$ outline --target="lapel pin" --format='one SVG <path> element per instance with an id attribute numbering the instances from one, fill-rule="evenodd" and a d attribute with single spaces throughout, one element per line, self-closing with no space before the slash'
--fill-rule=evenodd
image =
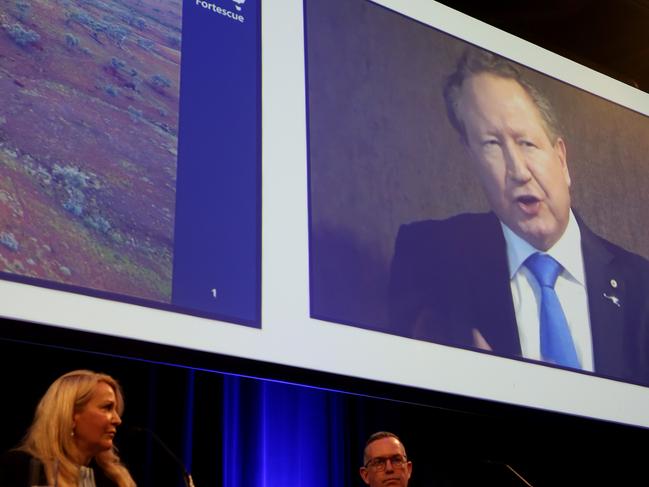
<path id="1" fill-rule="evenodd" d="M 610 282 L 610 286 L 615 289 L 618 287 L 618 284 L 617 280 L 613 279 L 611 279 Z"/>
<path id="2" fill-rule="evenodd" d="M 605 293 L 603 293 L 603 296 L 607 299 L 609 300 L 618 307 L 622 307 L 621 306 L 619 298 L 613 295 L 610 295 L 610 296 Z"/>

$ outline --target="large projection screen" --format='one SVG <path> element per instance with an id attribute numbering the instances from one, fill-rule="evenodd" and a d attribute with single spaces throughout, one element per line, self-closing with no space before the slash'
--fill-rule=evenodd
<path id="1" fill-rule="evenodd" d="M 438 218 L 458 212 L 484 210 L 477 185 L 459 172 L 461 163 L 445 168 L 447 179 L 432 180 L 415 169 L 427 157 L 419 148 L 441 145 L 440 152 L 449 157 L 461 147 L 446 126 L 444 140 L 435 139 L 428 117 L 440 107 L 438 75 L 430 63 L 443 56 L 452 68 L 452 53 L 426 52 L 433 38 L 442 37 L 479 46 L 523 65 L 549 83 L 569 86 L 560 101 L 563 116 L 575 118 L 572 138 L 608 137 L 600 126 L 580 126 L 577 120 L 611 108 L 621 117 L 604 120 L 623 132 L 632 118 L 629 137 L 646 146 L 649 109 L 648 95 L 429 0 L 395 1 L 346 0 L 341 2 L 282 0 L 263 3 L 219 0 L 212 2 L 183 2 L 183 33 L 180 72 L 178 171 L 183 171 L 182 153 L 206 157 L 200 166 L 224 169 L 216 173 L 197 173 L 198 194 L 223 198 L 174 231 L 175 242 L 185 241 L 185 281 L 192 282 L 192 272 L 217 276 L 220 269 L 228 276 L 223 285 L 200 284 L 206 300 L 195 305 L 192 292 L 185 298 L 194 312 L 127 299 L 15 279 L 0 280 L 4 317 L 304 368 L 647 427 L 649 423 L 649 388 L 620 377 L 603 377 L 394 334 L 388 329 L 380 297 L 399 224 L 416 219 Z M 619 140 L 616 167 L 632 173 L 616 179 L 610 161 L 602 162 L 594 148 L 583 145 L 568 149 L 572 159 L 593 160 L 598 168 L 575 168 L 574 198 L 583 206 L 589 223 L 611 240 L 641 255 L 647 255 L 645 230 L 628 224 L 643 217 L 646 169 L 636 155 L 643 150 L 624 146 Z M 330 147 L 314 137 L 310 86 L 319 81 L 326 94 L 335 95 L 336 84 L 359 71 L 378 87 L 399 77 L 401 83 L 379 104 L 371 90 L 355 94 L 356 111 L 366 117 L 368 139 L 352 139 L 350 153 L 379 167 L 341 166 L 345 161 L 336 157 L 333 133 Z M 317 281 L 324 269 L 327 279 L 339 271 L 333 263 L 316 261 L 323 243 L 315 229 L 326 227 L 329 218 L 349 227 L 341 234 L 364 245 L 344 269 L 351 276 L 323 302 L 317 294 L 331 280 Z M 227 73 L 238 70 L 250 54 L 241 43 L 224 43 L 208 37 L 214 32 L 235 36 L 254 35 L 239 28 L 257 27 L 256 14 L 260 15 L 261 76 L 252 68 L 242 94 L 239 79 L 215 85 Z M 396 24 L 402 30 L 389 56 L 413 57 L 415 64 L 395 73 L 388 63 L 356 62 L 349 56 L 362 54 L 364 49 L 379 50 Z M 253 203 L 258 189 L 230 184 L 234 169 L 245 161 L 256 161 L 255 142 L 261 146 L 261 206 Z M 312 41 L 318 28 L 344 46 L 334 66 L 322 66 Z M 392 131 L 393 117 L 382 111 L 372 134 L 373 113 L 388 103 L 422 105 L 422 95 L 427 106 L 409 106 L 411 118 Z M 228 284 L 243 292 L 246 299 L 213 311 L 200 308 L 205 303 L 228 298 Z M 375 144 L 395 135 L 404 137 L 410 152 L 382 153 Z M 417 192 L 394 192 L 393 182 L 404 177 L 419 184 Z M 360 299 L 375 299 L 335 308 L 342 293 L 351 300 L 360 287 L 365 287 Z M 316 167 L 312 151 L 319 142 L 330 158 Z M 308 14 L 331 3 L 338 7 L 327 16 L 309 19 Z M 147 86 L 166 92 L 170 86 L 150 73 Z M 177 185 L 193 196 L 190 179 L 179 174 Z M 352 118 L 341 115 L 331 123 L 341 132 Z M 372 198 L 396 198 L 391 216 L 384 213 L 386 203 Z M 255 165 L 243 178 L 254 186 L 259 180 Z M 360 189 L 348 185 L 370 174 L 375 178 Z M 242 233 L 217 232 L 221 221 Z M 224 267 L 206 265 L 215 251 Z M 212 110 L 194 119 L 187 108 Z M 61 205 L 74 190 L 62 185 Z M 441 194 L 442 208 L 426 196 L 432 193 Z M 111 90 L 101 83 L 106 101 L 113 102 Z M 206 228 L 215 229 L 201 238 L 191 233 Z M 348 30 L 340 30 L 335 16 L 342 16 Z M 323 79 L 309 79 L 307 64 Z M 376 212 L 356 220 L 360 208 Z M 255 229 L 261 230 L 261 248 L 256 247 Z M 262 80 L 260 105 L 254 82 Z M 347 209 L 344 222 L 331 213 Z M 346 240 L 331 243 L 344 253 Z M 253 109 L 259 122 L 243 117 Z M 322 168 L 333 171 L 330 181 L 323 177 Z M 353 200 L 344 200 L 345 191 L 353 191 Z M 251 191 L 241 199 L 237 187 Z M 257 291 L 261 274 L 261 310 Z M 244 255 L 243 270 L 234 265 Z M 583 115 L 581 100 L 590 100 Z M 100 212 L 92 221 L 101 227 Z M 371 37 L 372 28 L 385 34 Z M 193 88 L 184 95 L 187 79 Z M 471 200 L 456 197 L 470 192 Z M 224 121 L 223 106 L 231 110 Z M 605 190 L 606 198 L 592 197 Z"/>

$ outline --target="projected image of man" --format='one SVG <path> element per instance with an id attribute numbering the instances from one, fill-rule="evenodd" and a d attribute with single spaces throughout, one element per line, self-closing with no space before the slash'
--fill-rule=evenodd
<path id="1" fill-rule="evenodd" d="M 412 471 L 412 462 L 408 461 L 404 445 L 395 434 L 384 431 L 372 434 L 367 440 L 363 457 L 363 465 L 360 469 L 360 476 L 367 485 L 371 487 L 389 486 L 402 487 L 407 487 Z"/>
<path id="2" fill-rule="evenodd" d="M 491 213 L 457 215 L 447 220 L 418 222 L 401 227 L 395 248 L 390 287 L 392 321 L 400 332 L 441 343 L 476 348 L 508 356 L 518 356 L 633 381 L 647 382 L 649 262 L 594 234 L 571 205 L 571 183 L 567 145 L 551 105 L 544 95 L 524 78 L 516 66 L 501 57 L 479 50 L 468 50 L 459 61 L 456 71 L 449 76 L 443 90 L 449 119 L 458 134 L 491 208 Z"/>

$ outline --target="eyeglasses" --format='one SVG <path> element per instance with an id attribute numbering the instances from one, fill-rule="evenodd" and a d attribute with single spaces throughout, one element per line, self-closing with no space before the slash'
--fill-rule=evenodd
<path id="1" fill-rule="evenodd" d="M 365 465 L 366 468 L 371 467 L 378 471 L 382 471 L 386 469 L 387 462 L 389 461 L 394 469 L 401 469 L 405 466 L 407 462 L 407 458 L 401 455 L 395 455 L 390 457 L 376 457 L 368 461 Z"/>

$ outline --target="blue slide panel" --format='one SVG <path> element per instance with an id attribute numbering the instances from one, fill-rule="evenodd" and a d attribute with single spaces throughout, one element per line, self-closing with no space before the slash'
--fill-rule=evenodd
<path id="1" fill-rule="evenodd" d="M 261 139 L 260 67 L 260 0 L 186 0 L 183 6 L 183 24 L 177 190 L 172 305 L 190 313 L 260 328 L 261 176 L 260 163 Z"/>

